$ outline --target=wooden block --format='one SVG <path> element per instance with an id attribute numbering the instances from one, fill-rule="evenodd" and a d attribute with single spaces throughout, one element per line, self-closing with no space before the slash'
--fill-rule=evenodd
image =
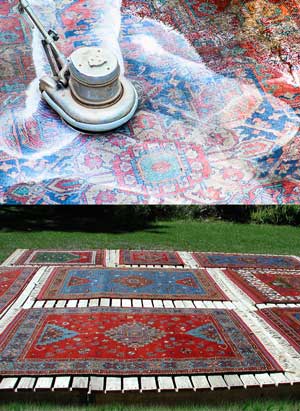
<path id="1" fill-rule="evenodd" d="M 273 381 L 274 381 L 276 387 L 277 386 L 280 384 L 289 384 L 291 383 L 289 379 L 286 377 L 284 373 L 270 373 L 270 376 Z"/>
<path id="2" fill-rule="evenodd" d="M 262 387 L 266 385 L 275 385 L 273 380 L 272 379 L 269 375 L 270 374 L 264 373 L 257 373 L 256 375 L 255 373 L 255 378 L 256 378 L 260 385 L 260 387 Z"/>
<path id="3" fill-rule="evenodd" d="M 225 381 L 221 375 L 211 375 L 213 376 L 208 376 L 208 380 L 211 386 L 212 391 L 213 390 L 216 388 L 231 388 L 229 387 L 228 387 Z"/>
<path id="4" fill-rule="evenodd" d="M 140 308 L 142 307 L 142 300 L 140 299 L 133 299 L 132 302 L 133 307 Z"/>
<path id="5" fill-rule="evenodd" d="M 225 307 L 223 303 L 223 302 L 220 301 L 216 301 L 214 302 L 215 308 L 220 309 L 224 309 Z"/>
<path id="6" fill-rule="evenodd" d="M 151 308 L 153 307 L 152 302 L 152 301 L 148 299 L 144 299 L 143 301 L 142 299 L 143 307 L 147 308 Z"/>
<path id="7" fill-rule="evenodd" d="M 124 377 L 123 380 L 123 387 L 122 392 L 131 391 L 138 391 L 140 390 L 139 386 L 139 382 L 137 377 Z"/>
<path id="8" fill-rule="evenodd" d="M 205 301 L 203 302 L 205 306 L 205 307 L 209 309 L 213 309 L 215 308 L 213 302 L 211 301 Z"/>
<path id="9" fill-rule="evenodd" d="M 201 301 L 194 301 L 194 304 L 196 308 L 201 309 L 205 308 L 205 306 L 203 302 Z"/>
<path id="10" fill-rule="evenodd" d="M 15 387 L 17 383 L 18 379 L 17 377 L 6 377 L 8 378 L 3 378 L 0 383 L 0 390 L 13 390 Z"/>
<path id="11" fill-rule="evenodd" d="M 260 385 L 253 374 L 242 374 L 241 373 L 240 378 L 243 383 L 245 387 L 245 388 L 253 386 L 258 386 Z"/>
<path id="12" fill-rule="evenodd" d="M 107 377 L 106 379 L 106 383 L 105 392 L 116 391 L 121 391 L 122 386 L 122 382 L 121 378 L 117 377 Z"/>
<path id="13" fill-rule="evenodd" d="M 154 377 L 150 376 L 152 377 L 141 377 L 141 392 L 144 391 L 152 391 L 157 390 L 158 387 L 157 386 L 155 377 Z"/>
<path id="14" fill-rule="evenodd" d="M 78 300 L 69 300 L 67 303 L 67 307 L 72 308 L 76 307 L 78 302 Z"/>
<path id="15" fill-rule="evenodd" d="M 66 300 L 59 300 L 58 302 L 57 300 L 55 307 L 58 308 L 64 308 L 66 304 Z"/>
<path id="16" fill-rule="evenodd" d="M 121 307 L 121 300 L 119 299 L 112 299 L 111 302 L 111 306 L 114 307 Z"/>
<path id="17" fill-rule="evenodd" d="M 92 376 L 90 377 L 89 392 L 90 393 L 96 391 L 103 391 L 104 389 L 104 377 Z"/>
<path id="18" fill-rule="evenodd" d="M 173 302 L 175 307 L 178 308 L 183 308 L 185 307 L 183 303 L 184 302 L 180 300 L 176 300 Z"/>
<path id="19" fill-rule="evenodd" d="M 195 307 L 192 301 L 188 300 L 183 300 L 184 307 L 187 308 L 195 308 Z"/>
<path id="20" fill-rule="evenodd" d="M 110 299 L 108 298 L 101 298 L 100 302 L 100 306 L 103 307 L 109 307 L 110 305 Z"/>
<path id="21" fill-rule="evenodd" d="M 225 307 L 225 308 L 230 309 L 235 309 L 235 307 L 233 303 L 229 301 L 224 301 L 223 303 Z"/>
<path id="22" fill-rule="evenodd" d="M 132 305 L 131 300 L 129 299 L 122 299 L 121 301 L 122 307 L 131 307 Z"/>
<path id="23" fill-rule="evenodd" d="M 152 303 L 153 301 L 153 306 L 156 308 L 163 308 L 163 304 L 162 300 L 153 300 Z"/>
<path id="24" fill-rule="evenodd" d="M 40 301 L 36 301 L 33 307 L 36 308 L 42 308 L 44 305 L 45 301 L 43 300 L 38 300 Z"/>
<path id="25" fill-rule="evenodd" d="M 234 374 L 228 374 L 223 376 L 226 383 L 228 387 L 232 388 L 233 387 L 244 387 L 244 385 L 242 381 L 241 380 L 238 375 Z"/>
<path id="26" fill-rule="evenodd" d="M 19 381 L 17 386 L 15 389 L 15 391 L 22 390 L 32 390 L 34 386 L 36 379 L 37 378 L 31 377 L 21 377 Z"/>
<path id="27" fill-rule="evenodd" d="M 176 376 L 174 377 L 175 385 L 175 390 L 177 391 L 183 389 L 193 389 L 193 386 L 189 377 L 187 376 Z"/>
<path id="28" fill-rule="evenodd" d="M 50 390 L 52 386 L 53 378 L 54 377 L 41 377 L 37 378 L 37 381 L 35 386 L 34 391 L 39 390 Z"/>
<path id="29" fill-rule="evenodd" d="M 88 306 L 89 302 L 87 299 L 83 299 L 85 300 L 80 300 L 78 301 L 78 305 L 76 305 L 80 308 L 83 308 Z"/>
<path id="30" fill-rule="evenodd" d="M 55 300 L 50 300 L 46 301 L 46 302 L 44 306 L 46 308 L 53 308 L 56 302 Z"/>
<path id="31" fill-rule="evenodd" d="M 89 381 L 89 377 L 85 376 L 74 376 L 73 379 L 72 384 L 70 390 L 77 389 L 87 389 L 88 387 Z"/>
<path id="32" fill-rule="evenodd" d="M 175 388 L 172 377 L 166 376 L 160 376 L 157 378 L 158 384 L 158 392 L 159 392 L 163 390 L 174 390 Z"/>
<path id="33" fill-rule="evenodd" d="M 89 302 L 89 307 L 97 307 L 99 304 L 99 299 L 90 299 Z"/>
<path id="34" fill-rule="evenodd" d="M 174 308 L 173 302 L 170 300 L 163 300 L 164 307 L 167 308 Z"/>
<path id="35" fill-rule="evenodd" d="M 35 302 L 34 299 L 28 298 L 26 302 L 24 303 L 22 307 L 23 309 L 27 309 L 32 308 Z"/>
<path id="36" fill-rule="evenodd" d="M 68 389 L 70 384 L 71 377 L 69 376 L 59 376 L 55 378 L 54 384 L 52 390 Z"/>
<path id="37" fill-rule="evenodd" d="M 195 376 L 191 376 L 191 379 L 195 390 L 208 389 L 210 389 L 211 388 L 206 376 L 202 375 L 193 375 Z"/>

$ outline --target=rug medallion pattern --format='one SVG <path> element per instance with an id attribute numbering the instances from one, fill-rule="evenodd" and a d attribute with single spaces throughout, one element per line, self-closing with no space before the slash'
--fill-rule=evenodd
<path id="1" fill-rule="evenodd" d="M 120 250 L 120 256 L 119 260 L 120 264 L 125 265 L 140 265 L 138 264 L 145 265 L 147 264 L 152 265 L 169 265 L 173 266 L 184 265 L 184 264 L 178 253 L 170 251 L 158 251 L 136 250 Z"/>
<path id="2" fill-rule="evenodd" d="M 27 265 L 105 265 L 105 251 L 103 250 L 92 251 L 92 250 L 85 251 L 63 250 L 25 250 L 23 254 L 14 262 L 14 265 L 22 264 Z"/>

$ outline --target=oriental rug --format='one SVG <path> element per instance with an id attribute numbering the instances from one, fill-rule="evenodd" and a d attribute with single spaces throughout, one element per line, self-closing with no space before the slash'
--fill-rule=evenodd
<path id="1" fill-rule="evenodd" d="M 56 375 L 63 374 L 72 375 L 76 374 L 117 375 L 186 374 L 203 373 L 207 374 L 235 372 L 254 372 L 281 371 L 280 367 L 237 315 L 230 310 L 185 310 L 171 309 L 165 310 L 151 309 L 90 308 L 80 309 L 63 308 L 65 309 L 33 309 L 21 311 L 12 323 L 0 338 L 0 375 Z"/>
<path id="2" fill-rule="evenodd" d="M 50 71 L 36 30 L 32 36 L 17 9 L 17 0 L 0 4 L 0 50 L 2 58 L 0 64 L 0 122 L 2 126 L 0 141 L 0 203 L 15 204 L 187 204 L 196 203 L 207 204 L 298 203 L 300 198 L 299 69 L 299 3 L 295 0 L 280 1 L 178 0 L 124 0 L 121 8 L 121 0 L 90 0 L 32 1 L 34 9 L 47 29 L 55 27 L 60 34 L 59 47 L 67 57 L 76 48 L 82 46 L 106 46 L 116 52 L 127 77 L 133 81 L 139 93 L 139 108 L 129 123 L 100 137 L 80 133 L 66 126 L 41 98 L 37 79 Z"/>
<path id="3" fill-rule="evenodd" d="M 27 249 L 14 261 L 14 265 L 21 265 L 19 264 L 28 265 L 105 265 L 105 250 L 82 250 L 78 251 L 72 250 L 37 250 Z"/>
<path id="4" fill-rule="evenodd" d="M 300 269 L 300 261 L 293 257 L 289 256 L 262 255 L 258 254 L 257 255 L 251 254 L 237 254 L 215 253 L 193 253 L 192 255 L 201 267 L 234 268 L 263 268 L 286 269 Z"/>
<path id="5" fill-rule="evenodd" d="M 35 273 L 37 269 L 26 267 L 0 267 L 0 314 L 17 298 L 29 282 Z"/>
<path id="6" fill-rule="evenodd" d="M 178 253 L 173 251 L 158 251 L 136 250 L 120 250 L 119 263 L 123 265 L 161 265 L 180 266 L 184 266 L 184 263 Z"/>
<path id="7" fill-rule="evenodd" d="M 270 270 L 248 269 L 227 269 L 223 272 L 247 294 L 257 303 L 300 303 L 300 271 L 284 270 Z"/>
<path id="8" fill-rule="evenodd" d="M 258 311 L 259 314 L 275 329 L 285 338 L 286 338 L 291 345 L 300 353 L 300 308 L 267 308 Z"/>
<path id="9" fill-rule="evenodd" d="M 228 299 L 219 288 L 208 273 L 204 270 L 165 269 L 111 268 L 102 269 L 98 268 L 68 268 L 58 267 L 53 270 L 38 296 L 38 299 L 53 299 L 57 300 L 64 299 L 80 299 L 104 297 L 119 298 L 182 299 L 207 300 L 226 300 Z"/>

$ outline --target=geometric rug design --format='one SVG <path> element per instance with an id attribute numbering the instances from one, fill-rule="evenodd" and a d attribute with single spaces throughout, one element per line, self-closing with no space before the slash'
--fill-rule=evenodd
<path id="1" fill-rule="evenodd" d="M 257 311 L 263 318 L 285 338 L 286 338 L 291 345 L 300 353 L 300 308 L 280 308 L 275 307 L 273 308 L 268 308 Z"/>
<path id="2" fill-rule="evenodd" d="M 14 263 L 14 265 L 18 265 L 22 264 L 27 265 L 105 265 L 105 250 L 90 250 L 86 251 L 64 250 L 31 250 L 24 250 Z"/>
<path id="3" fill-rule="evenodd" d="M 126 265 L 140 265 L 138 264 L 145 265 L 147 264 L 152 265 L 170 265 L 177 266 L 179 265 L 183 267 L 184 263 L 177 252 L 171 251 L 158 251 L 136 250 L 120 250 L 119 264 Z"/>
<path id="4" fill-rule="evenodd" d="M 53 270 L 38 296 L 38 299 L 53 299 L 57 300 L 64 299 L 80 299 L 106 297 L 117 298 L 144 298 L 183 299 L 206 300 L 228 300 L 208 273 L 204 270 L 180 269 L 129 268 L 108 268 L 58 267 Z"/>
<path id="5" fill-rule="evenodd" d="M 257 268 L 300 269 L 300 261 L 293 257 L 289 256 L 284 256 L 253 254 L 237 254 L 215 253 L 208 253 L 196 252 L 191 254 L 201 267 L 232 268 Z"/>
<path id="6" fill-rule="evenodd" d="M 35 1 L 35 10 L 45 27 L 56 26 L 61 35 L 59 47 L 66 56 L 80 46 L 118 47 L 119 39 L 128 78 L 134 82 L 139 94 L 139 107 L 134 117 L 120 128 L 105 133 L 104 138 L 95 138 L 89 133 L 81 133 L 67 126 L 41 98 L 38 88 L 38 78 L 50 69 L 36 32 L 32 35 L 15 7 L 17 0 L 1 2 L 0 17 L 1 76 L 0 83 L 1 128 L 0 143 L 0 203 L 16 204 L 225 204 L 298 203 L 300 181 L 299 89 L 296 73 L 299 41 L 297 1 L 252 1 L 206 0 L 143 0 L 108 0 L 99 7 L 99 0 Z"/>
<path id="7" fill-rule="evenodd" d="M 300 303 L 300 270 L 274 270 L 240 269 L 227 269 L 223 272 L 247 294 L 257 303 Z"/>
<path id="8" fill-rule="evenodd" d="M 36 271 L 36 268 L 20 267 L 0 267 L 0 314 L 15 298 L 19 296 L 31 279 Z"/>
<path id="9" fill-rule="evenodd" d="M 281 368 L 238 316 L 230 310 L 161 309 L 110 308 L 94 307 L 90 308 L 36 309 L 22 310 L 0 338 L 0 375 L 70 375 L 79 374 L 118 375 L 185 374 L 204 373 L 208 374 L 234 372 L 256 372 L 281 371 Z"/>

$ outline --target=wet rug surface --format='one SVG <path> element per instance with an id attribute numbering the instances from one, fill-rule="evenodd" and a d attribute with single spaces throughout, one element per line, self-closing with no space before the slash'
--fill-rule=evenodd
<path id="1" fill-rule="evenodd" d="M 200 266 L 205 267 L 245 268 L 250 267 L 257 268 L 292 269 L 300 269 L 300 261 L 295 258 L 287 256 L 278 256 L 243 254 L 236 254 L 214 253 L 192 253 L 193 256 Z"/>
<path id="2" fill-rule="evenodd" d="M 17 298 L 32 278 L 37 269 L 23 267 L 0 267 L 0 313 L 10 304 Z"/>
<path id="3" fill-rule="evenodd" d="M 122 9 L 120 0 L 31 1 L 34 9 L 47 28 L 55 27 L 61 36 L 59 46 L 67 56 L 78 46 L 97 45 L 111 47 L 119 57 L 122 68 L 137 88 L 140 100 L 136 116 L 123 127 L 99 136 L 82 134 L 69 128 L 40 98 L 37 79 L 49 71 L 49 65 L 45 59 L 37 31 L 32 36 L 17 10 L 17 0 L 0 4 L 0 42 L 1 62 L 0 95 L 2 132 L 0 138 L 0 203 L 17 204 L 55 204 L 218 203 L 294 203 L 299 200 L 300 184 L 299 179 L 300 159 L 299 116 L 300 90 L 297 75 L 299 35 L 299 4 L 295 1 L 250 1 L 198 0 L 146 1 L 124 0 Z M 118 42 L 119 31 L 124 64 Z"/>
<path id="4" fill-rule="evenodd" d="M 174 252 L 162 251 L 156 251 L 134 250 L 120 250 L 119 263 L 125 265 L 147 265 L 145 264 L 154 265 L 164 265 L 183 266 L 184 264 L 178 253 Z"/>
<path id="5" fill-rule="evenodd" d="M 273 327 L 288 340 L 291 345 L 300 353 L 300 308 L 268 308 L 259 311 L 259 313 L 265 320 L 269 322 L 272 327 Z"/>
<path id="6" fill-rule="evenodd" d="M 105 297 L 118 298 L 148 298 L 183 299 L 206 300 L 227 300 L 227 298 L 222 292 L 207 272 L 203 270 L 139 269 L 123 269 L 115 268 L 111 269 L 55 268 L 38 296 L 39 299 L 79 299 Z"/>
<path id="7" fill-rule="evenodd" d="M 223 272 L 257 303 L 300 303 L 300 271 L 272 270 L 238 269 L 240 270 L 227 269 Z"/>
<path id="8" fill-rule="evenodd" d="M 142 309 L 120 309 L 88 308 L 79 310 L 69 309 L 37 309 L 23 310 L 0 339 L 0 375 L 19 374 L 25 375 L 82 374 L 135 375 L 201 373 L 211 374 L 215 373 L 282 370 L 239 318 L 232 311 L 208 310 L 176 310 Z"/>
<path id="9" fill-rule="evenodd" d="M 58 250 L 25 250 L 17 259 L 14 263 L 14 265 L 62 265 L 105 265 L 105 250 L 89 251 Z"/>

